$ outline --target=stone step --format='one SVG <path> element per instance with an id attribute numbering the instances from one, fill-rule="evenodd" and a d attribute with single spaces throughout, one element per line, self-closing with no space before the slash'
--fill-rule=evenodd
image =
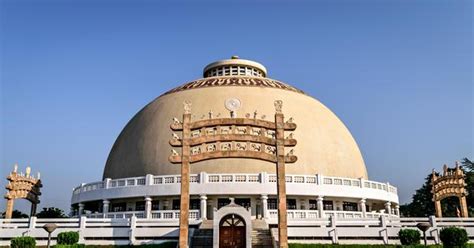
<path id="1" fill-rule="evenodd" d="M 199 227 L 199 229 L 213 229 L 213 220 L 203 220 Z"/>

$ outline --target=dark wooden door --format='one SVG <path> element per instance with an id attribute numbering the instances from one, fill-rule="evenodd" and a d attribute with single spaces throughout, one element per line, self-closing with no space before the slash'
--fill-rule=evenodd
<path id="1" fill-rule="evenodd" d="M 233 215 L 228 215 L 222 219 L 220 226 L 219 235 L 219 247 L 224 248 L 242 248 L 246 246 L 246 242 L 245 223 L 239 216 Z"/>

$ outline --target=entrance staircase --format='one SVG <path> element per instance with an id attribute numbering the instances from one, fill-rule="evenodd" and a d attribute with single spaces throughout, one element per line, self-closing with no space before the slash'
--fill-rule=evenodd
<path id="1" fill-rule="evenodd" d="M 198 229 L 194 231 L 192 239 L 192 244 L 191 248 L 212 248 L 213 246 L 213 221 L 211 220 L 204 220 L 201 224 Z"/>
<path id="2" fill-rule="evenodd" d="M 263 220 L 252 220 L 252 233 L 251 231 L 252 248 L 273 248 L 272 239 L 271 233 L 267 223 Z M 204 220 L 201 224 L 198 229 L 194 231 L 192 239 L 192 244 L 191 248 L 213 248 L 213 220 Z"/>
<path id="3" fill-rule="evenodd" d="M 273 248 L 272 239 L 271 233 L 267 223 L 263 220 L 252 220 L 252 230 L 251 234 L 252 244 L 252 248 Z"/>

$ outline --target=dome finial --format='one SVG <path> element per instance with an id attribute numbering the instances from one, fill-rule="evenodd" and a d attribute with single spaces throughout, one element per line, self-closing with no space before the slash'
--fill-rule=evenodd
<path id="1" fill-rule="evenodd" d="M 233 59 L 239 59 L 239 57 L 240 56 L 234 55 L 230 58 Z"/>

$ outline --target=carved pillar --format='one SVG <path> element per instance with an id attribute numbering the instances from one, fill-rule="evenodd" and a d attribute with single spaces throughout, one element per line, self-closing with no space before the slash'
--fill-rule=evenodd
<path id="1" fill-rule="evenodd" d="M 5 219 L 10 219 L 12 218 L 12 214 L 14 205 L 14 199 L 7 199 L 7 202 L 5 215 Z"/>
<path id="2" fill-rule="evenodd" d="M 107 214 L 109 211 L 109 209 L 110 201 L 106 199 L 105 198 L 102 202 L 103 205 L 102 206 L 103 217 L 106 218 L 107 218 Z"/>
<path id="3" fill-rule="evenodd" d="M 82 216 L 84 211 L 84 204 L 83 203 L 79 203 L 78 206 L 78 216 Z"/>
<path id="4" fill-rule="evenodd" d="M 359 202 L 359 206 L 360 210 L 362 213 L 362 217 L 365 218 L 366 216 L 366 199 L 361 199 Z"/>
<path id="5" fill-rule="evenodd" d="M 319 218 L 324 218 L 325 216 L 324 211 L 324 207 L 323 202 L 324 198 L 322 196 L 318 196 L 317 199 L 317 206 Z"/>
<path id="6" fill-rule="evenodd" d="M 200 214 L 201 220 L 206 220 L 207 218 L 207 196 L 205 195 L 201 195 L 200 198 Z"/>
<path id="7" fill-rule="evenodd" d="M 208 207 L 209 210 L 210 208 L 210 211 L 208 211 L 208 219 L 213 219 L 214 215 L 214 201 L 210 199 L 208 199 L 207 201 Z"/>
<path id="8" fill-rule="evenodd" d="M 152 209 L 152 201 L 151 197 L 145 197 L 145 218 L 150 218 L 152 217 L 151 213 Z"/>
<path id="9" fill-rule="evenodd" d="M 37 203 L 33 203 L 33 201 L 31 204 L 30 217 L 34 217 L 36 215 L 37 207 Z"/>
<path id="10" fill-rule="evenodd" d="M 400 207 L 397 203 L 397 205 L 395 205 L 394 212 L 395 210 L 395 215 L 400 216 Z"/>
<path id="11" fill-rule="evenodd" d="M 390 215 L 392 214 L 391 207 L 391 203 L 390 202 L 386 202 L 385 205 L 386 212 L 389 216 Z"/>
<path id="12" fill-rule="evenodd" d="M 278 205 L 278 224 L 279 246 L 281 248 L 288 248 L 287 227 L 287 214 L 286 181 L 285 164 L 284 141 L 284 116 L 281 112 L 281 107 L 279 110 L 277 106 L 275 115 L 276 135 L 276 139 L 277 171 L 277 183 Z M 278 104 L 276 101 L 276 105 Z"/>
<path id="13" fill-rule="evenodd" d="M 268 196 L 266 195 L 261 195 L 260 200 L 261 198 L 262 208 L 262 212 L 263 218 L 267 219 L 268 217 Z"/>
<path id="14" fill-rule="evenodd" d="M 189 142 L 190 136 L 190 130 L 191 114 L 189 109 L 185 109 L 185 114 L 184 112 L 183 117 L 182 144 L 182 155 L 181 172 L 180 211 L 180 215 L 179 246 L 181 248 L 188 248 L 188 238 L 189 216 L 189 203 L 190 199 L 189 192 L 190 161 L 189 159 L 190 155 L 190 146 Z"/>
<path id="15" fill-rule="evenodd" d="M 442 216 L 442 212 L 441 203 L 438 199 L 436 202 L 435 200 L 435 213 L 436 217 L 441 218 Z"/>
<path id="16" fill-rule="evenodd" d="M 460 197 L 459 198 L 461 210 L 461 217 L 467 218 L 468 216 L 469 218 L 468 214 L 468 210 L 467 206 L 466 197 L 464 196 Z"/>

